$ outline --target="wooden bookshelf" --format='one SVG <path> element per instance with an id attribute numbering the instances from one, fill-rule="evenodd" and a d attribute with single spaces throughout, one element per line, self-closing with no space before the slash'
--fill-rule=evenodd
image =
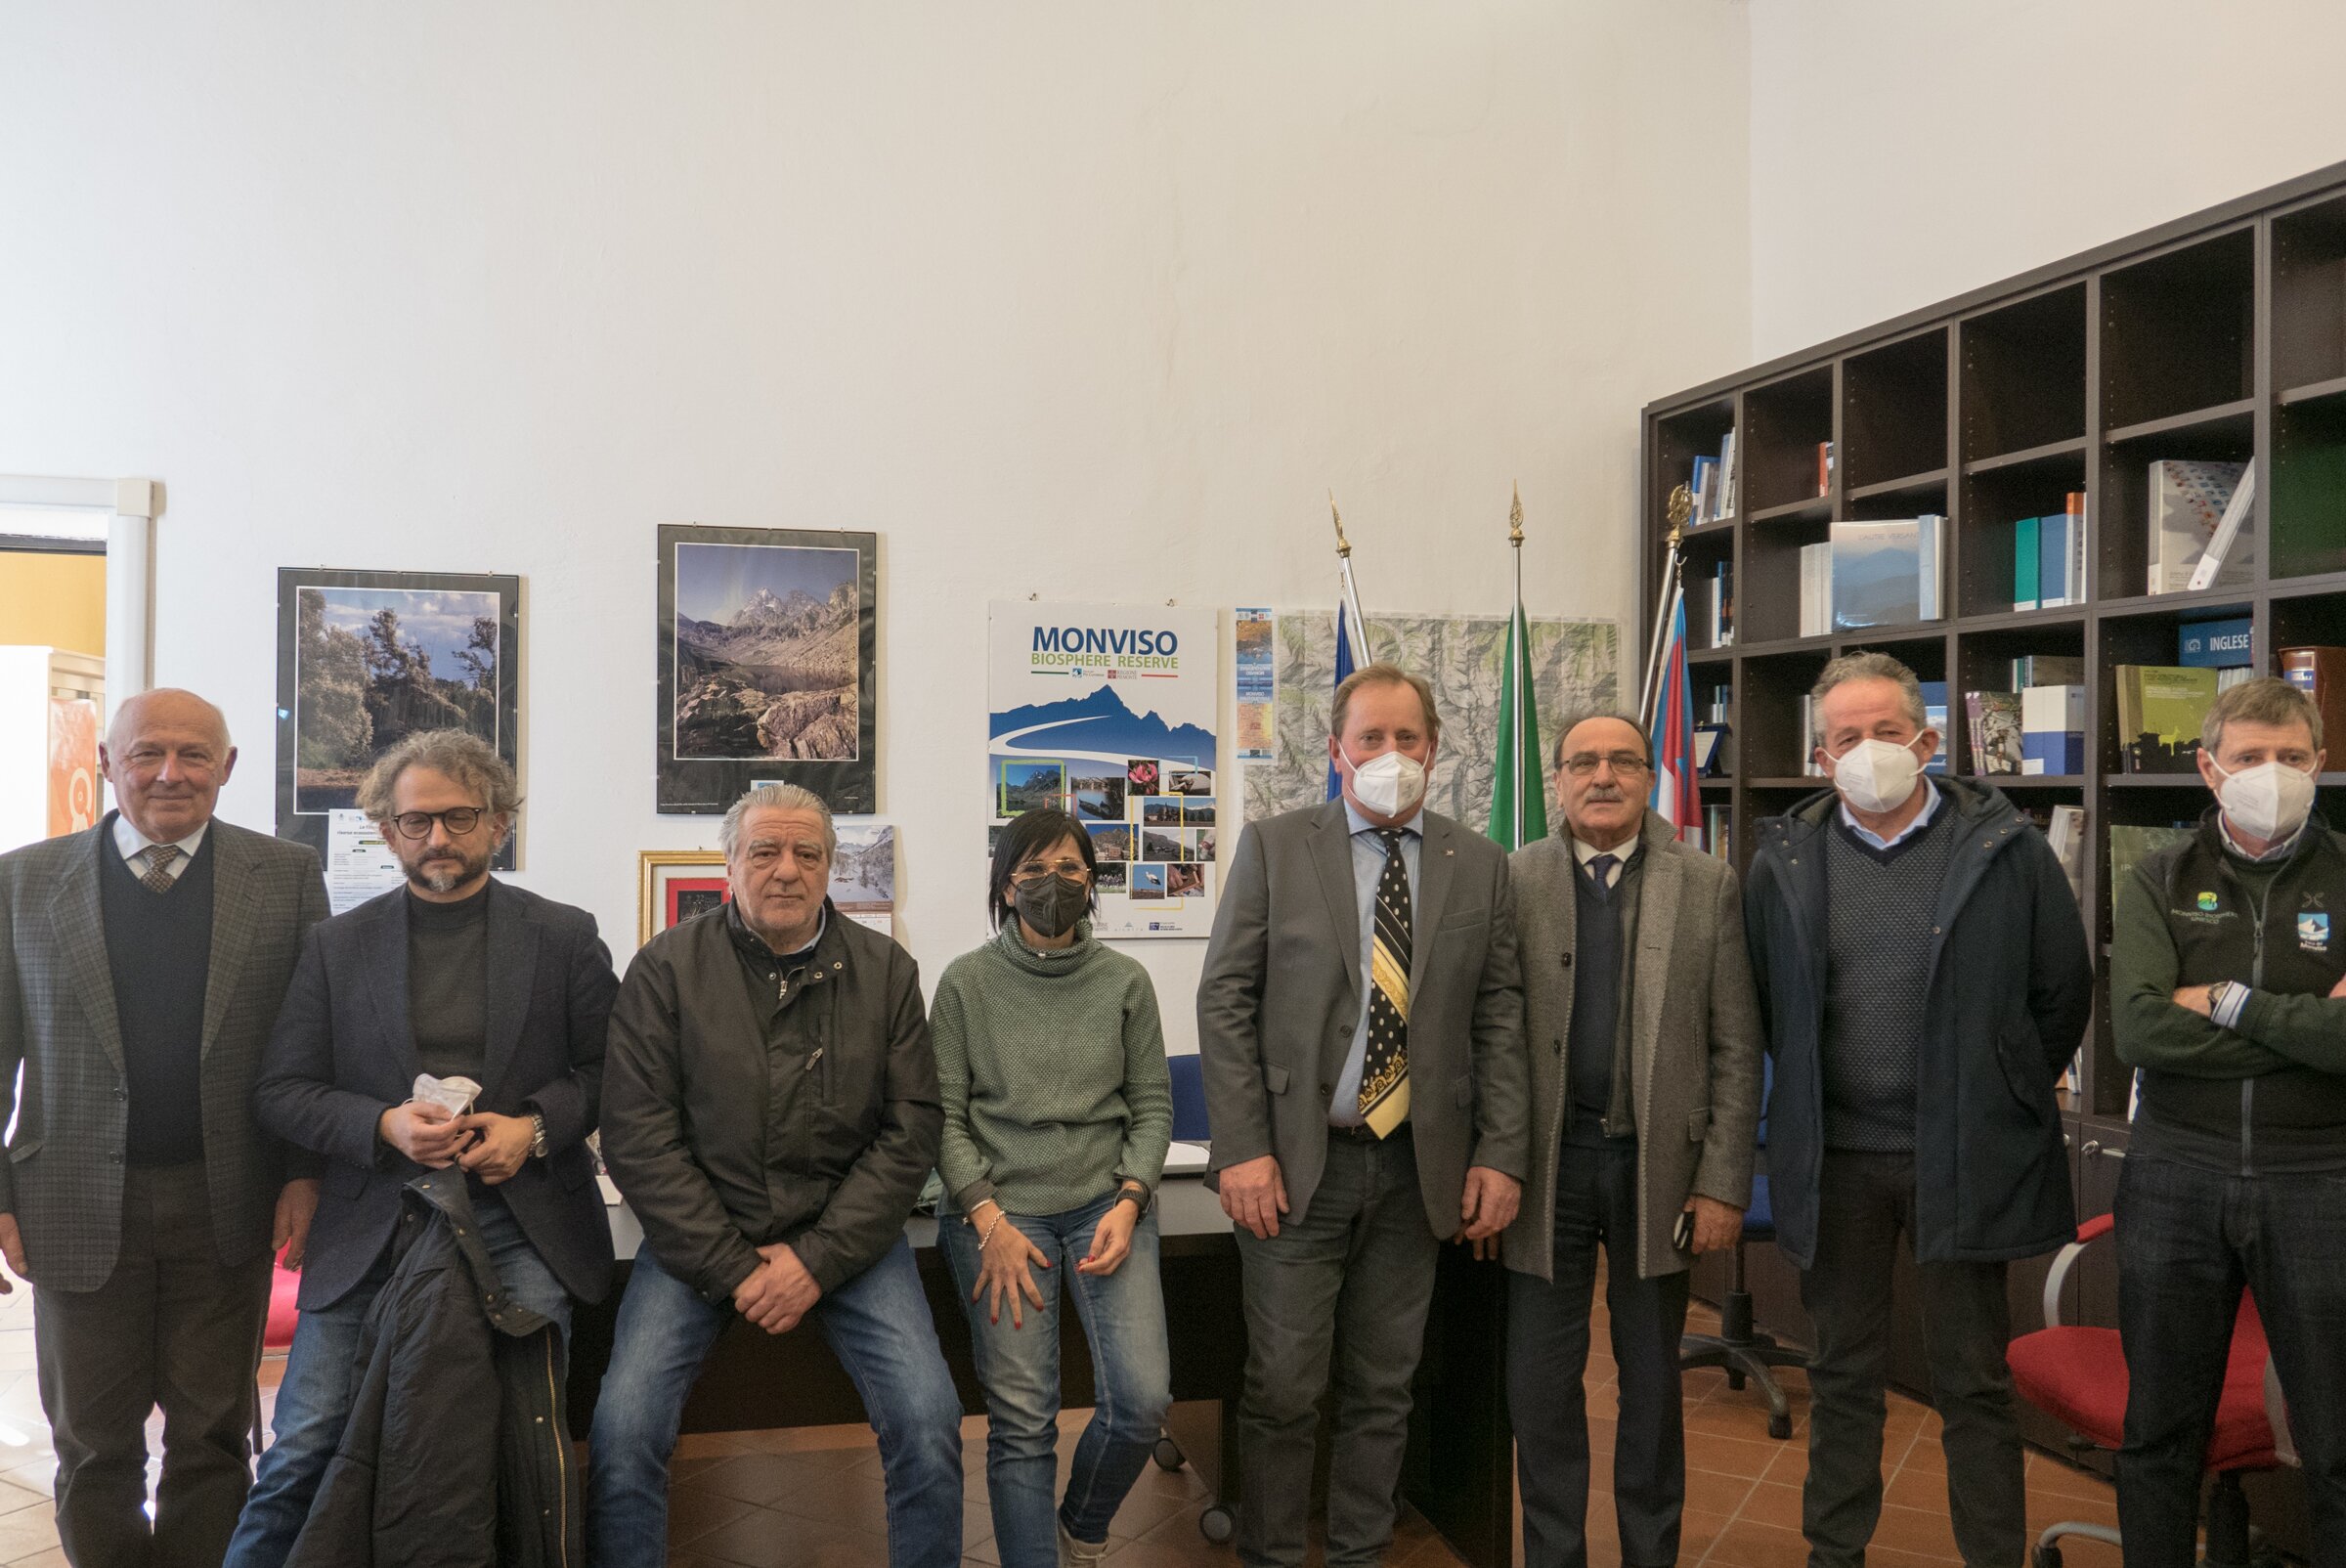
<path id="1" fill-rule="evenodd" d="M 2257 666 L 2271 672 L 2276 648 L 2301 642 L 2346 643 L 2346 164 L 2341 164 L 1651 404 L 1642 412 L 1640 601 L 1649 615 L 1666 550 L 1668 495 L 1730 429 L 1738 431 L 1740 495 L 1727 500 L 1732 516 L 1688 538 L 1689 582 L 1723 559 L 1734 567 L 1736 647 L 1694 652 L 1689 670 L 1698 715 L 1726 687 L 1729 728 L 1722 776 L 1703 781 L 1702 802 L 1731 808 L 1734 858 L 1747 867 L 1757 819 L 1785 809 L 1824 781 L 1803 776 L 1807 742 L 1796 732 L 1799 703 L 1830 657 L 1859 649 L 1887 650 L 1949 689 L 1951 767 L 1970 770 L 1961 694 L 2004 686 L 2010 659 L 2027 654 L 2081 656 L 2087 679 L 2087 771 L 2060 777 L 1988 777 L 2025 806 L 2079 805 L 2089 812 L 2084 911 L 2103 988 L 2070 1126 L 2073 1146 L 2123 1147 L 2129 1073 L 2115 1058 L 2107 1018 L 2107 828 L 2194 818 L 2208 801 L 2195 775 L 2128 775 L 2119 769 L 2112 666 L 2176 663 L 2179 624 L 2232 614 L 2252 618 Z M 1942 513 L 1942 621 L 1856 633 L 1798 637 L 1799 548 L 1826 538 L 1832 522 Z M 2252 582 L 2196 593 L 2146 595 L 2149 463 L 2178 457 L 2256 463 Z M 2085 602 L 2015 613 L 2011 555 L 2015 519 L 2060 512 L 2065 492 L 2088 495 Z M 2326 774 L 2320 809 L 2346 828 L 2346 788 Z M 1815 448 L 1836 443 L 1833 483 L 1817 495 Z"/>

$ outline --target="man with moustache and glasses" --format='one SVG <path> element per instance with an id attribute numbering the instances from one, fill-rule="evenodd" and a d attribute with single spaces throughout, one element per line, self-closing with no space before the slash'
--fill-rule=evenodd
<path id="1" fill-rule="evenodd" d="M 325 1160 L 325 1191 L 302 1270 L 301 1316 L 276 1405 L 274 1435 L 225 1562 L 233 1568 L 275 1568 L 291 1550 L 344 1432 L 352 1405 L 353 1366 L 369 1307 L 394 1271 L 406 1183 L 427 1171 L 461 1169 L 478 1233 L 508 1300 L 569 1331 L 571 1297 L 596 1301 L 609 1289 L 613 1251 L 586 1140 L 596 1124 L 607 1019 L 618 984 L 592 916 L 492 878 L 490 862 L 510 832 L 520 800 L 513 772 L 488 743 L 465 731 L 440 730 L 409 735 L 374 763 L 357 797 L 404 867 L 408 883 L 314 930 L 267 1052 L 256 1095 L 263 1124 Z M 464 1112 L 414 1096 L 420 1076 L 478 1085 Z M 482 1419 L 497 1420 L 497 1387 L 488 1386 Z"/>

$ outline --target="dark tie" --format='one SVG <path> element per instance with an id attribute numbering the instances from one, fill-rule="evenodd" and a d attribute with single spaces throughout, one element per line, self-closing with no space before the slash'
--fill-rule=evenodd
<path id="1" fill-rule="evenodd" d="M 139 879 L 147 889 L 158 894 L 167 893 L 173 888 L 175 880 L 169 873 L 169 869 L 183 852 L 174 845 L 151 845 L 142 854 L 148 866 Z"/>
<path id="2" fill-rule="evenodd" d="M 1609 901 L 1612 885 L 1611 879 L 1614 868 L 1619 864 L 1619 857 L 1609 853 L 1601 853 L 1588 860 L 1588 870 L 1598 896 Z"/>
<path id="3" fill-rule="evenodd" d="M 1357 1107 L 1367 1123 L 1381 1140 L 1409 1115 L 1408 1036 L 1410 979 L 1412 941 L 1411 892 L 1402 848 L 1404 836 L 1400 829 L 1377 829 L 1386 852 L 1372 906 L 1371 987 L 1368 1003 L 1368 1034 Z"/>

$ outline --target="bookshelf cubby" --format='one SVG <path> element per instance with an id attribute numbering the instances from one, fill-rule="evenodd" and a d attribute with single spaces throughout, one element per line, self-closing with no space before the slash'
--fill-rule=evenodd
<path id="1" fill-rule="evenodd" d="M 1650 607 L 1667 555 L 1669 492 L 1733 428 L 1744 457 L 1736 515 L 1688 538 L 1689 577 L 1730 559 L 1736 578 L 1736 646 L 1690 657 L 1700 718 L 1724 687 L 1731 728 L 1702 801 L 1732 809 L 1731 853 L 1748 868 L 1755 820 L 1783 810 L 1823 784 L 1802 774 L 1809 742 L 1797 731 L 1800 703 L 1830 657 L 1861 648 L 1885 649 L 1948 688 L 1950 767 L 1971 770 L 1963 692 L 2008 688 L 2012 660 L 2033 654 L 2084 660 L 2089 742 L 2082 775 L 1986 777 L 2026 808 L 2082 805 L 2089 818 L 2082 913 L 2104 969 L 2071 1136 L 2122 1141 L 2129 1075 L 2114 1056 L 2107 1024 L 2108 828 L 2194 820 L 2208 800 L 2196 776 L 2124 773 L 2112 671 L 2120 664 L 2174 665 L 2182 624 L 2237 615 L 2252 620 L 2254 664 L 2271 674 L 2280 646 L 2346 643 L 2346 165 L 2338 165 L 1648 405 L 1642 415 L 1643 603 Z M 1902 517 L 1940 512 L 1943 621 L 1862 632 L 1799 637 L 1799 552 L 1841 521 Z M 2243 533 L 2255 564 L 2249 582 L 2194 592 L 2149 594 L 2150 464 L 2177 458 L 2253 462 L 2259 488 Z M 2015 611 L 2014 524 L 2054 513 L 2077 491 L 2087 494 L 2087 572 L 2080 603 Z M 2320 809 L 2346 826 L 2346 771 L 2325 775 Z M 1835 442 L 1833 482 L 1818 495 L 1816 446 Z"/>

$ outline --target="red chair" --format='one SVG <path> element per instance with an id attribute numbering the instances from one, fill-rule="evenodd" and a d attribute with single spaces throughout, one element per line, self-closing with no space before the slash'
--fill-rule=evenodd
<path id="1" fill-rule="evenodd" d="M 2068 1273 L 2089 1244 L 2111 1233 L 2114 1217 L 2107 1214 L 2086 1221 L 2056 1258 L 2044 1287 L 2045 1328 L 2013 1339 L 2006 1352 L 2017 1391 L 2032 1405 L 2063 1422 L 2093 1447 L 2113 1451 L 2120 1445 L 2129 1385 L 2118 1330 L 2062 1324 L 2059 1303 Z M 2252 1298 L 2243 1291 L 2231 1344 L 2227 1372 L 2204 1465 L 2217 1479 L 2207 1509 L 2204 1563 L 2210 1568 L 2244 1568 L 2251 1562 L 2252 1537 L 2240 1476 L 2281 1466 L 2266 1398 L 2267 1340 Z M 2117 1532 L 2105 1526 L 2063 1521 L 2043 1530 L 2031 1556 L 2036 1568 L 2061 1568 L 2060 1538 L 2074 1536 L 2123 1546 Z"/>

